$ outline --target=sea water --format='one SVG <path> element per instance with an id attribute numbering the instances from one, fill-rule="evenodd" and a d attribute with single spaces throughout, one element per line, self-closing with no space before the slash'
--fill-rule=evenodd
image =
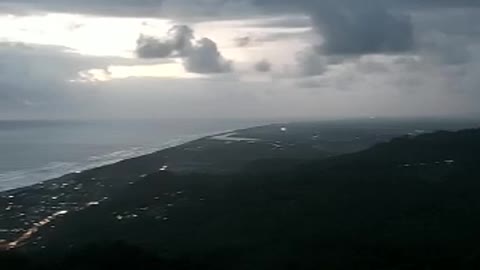
<path id="1" fill-rule="evenodd" d="M 260 121 L 222 120 L 168 119 L 170 120 L 115 120 L 85 121 L 0 121 L 0 191 L 12 189 L 31 185 L 69 173 L 88 169 L 117 162 L 126 159 L 142 155 L 173 146 L 208 135 L 224 131 L 248 127 L 261 124 Z"/>

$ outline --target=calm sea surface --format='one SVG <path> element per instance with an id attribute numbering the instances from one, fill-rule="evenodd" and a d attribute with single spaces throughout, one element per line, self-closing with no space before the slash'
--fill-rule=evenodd
<path id="1" fill-rule="evenodd" d="M 0 191 L 30 185 L 75 171 L 79 171 L 112 163 L 125 159 L 145 154 L 207 135 L 223 131 L 248 127 L 263 124 L 259 122 L 234 120 L 148 120 L 108 121 L 0 121 Z"/>

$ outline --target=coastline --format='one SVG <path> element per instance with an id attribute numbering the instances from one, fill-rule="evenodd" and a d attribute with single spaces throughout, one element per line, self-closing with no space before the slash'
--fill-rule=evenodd
<path id="1" fill-rule="evenodd" d="M 109 160 L 100 161 L 94 164 L 76 164 L 76 167 L 66 171 L 50 173 L 52 176 L 39 181 L 33 181 L 29 183 L 19 184 L 17 186 L 4 188 L 0 187 L 0 195 L 5 194 L 16 193 L 16 191 L 21 191 L 50 181 L 54 181 L 75 174 L 82 173 L 87 171 L 99 169 L 103 167 L 112 165 L 141 157 L 150 155 L 172 148 L 178 147 L 191 142 L 225 134 L 238 132 L 245 129 L 230 129 L 228 130 L 218 131 L 210 133 L 191 135 L 183 135 L 178 138 L 169 140 L 157 148 L 151 149 L 144 149 L 127 157 L 121 158 L 116 158 Z M 13 173 L 19 173 L 28 174 L 23 171 L 32 171 L 45 169 L 43 167 L 41 168 L 35 168 L 27 170 L 6 172 L 2 174 Z M 128 153 L 129 149 L 120 150 Z M 104 154 L 107 156 L 117 152 Z M 30 176 L 33 177 L 33 173 L 32 175 L 26 175 L 26 177 Z"/>
<path id="2" fill-rule="evenodd" d="M 27 239 L 29 243 L 34 246 L 39 242 L 35 238 L 38 225 L 53 217 L 61 219 L 64 212 L 68 216 L 90 207 L 94 207 L 109 201 L 121 192 L 128 193 L 131 186 L 145 178 L 160 171 L 166 177 L 171 174 L 196 176 L 201 175 L 209 176 L 235 173 L 242 171 L 283 170 L 310 160 L 320 160 L 343 154 L 364 150 L 376 144 L 385 142 L 418 129 L 409 125 L 403 126 L 393 126 L 387 129 L 381 126 L 367 128 L 361 123 L 356 124 L 292 123 L 290 124 L 271 124 L 242 129 L 228 130 L 203 135 L 183 143 L 140 156 L 127 159 L 108 165 L 68 174 L 33 185 L 11 190 L 0 192 L 0 243 L 14 243 L 19 239 Z M 27 238 L 22 238 L 27 233 Z"/>
<path id="3" fill-rule="evenodd" d="M 123 175 L 124 179 L 115 182 L 109 177 L 91 177 L 105 171 L 114 171 L 118 168 L 124 166 L 128 163 L 150 159 L 157 159 L 164 154 L 176 151 L 191 144 L 200 143 L 211 140 L 215 140 L 215 136 L 221 136 L 225 134 L 232 134 L 246 129 L 237 130 L 227 130 L 198 135 L 184 136 L 189 138 L 172 140 L 166 143 L 164 148 L 153 150 L 149 153 L 131 157 L 80 171 L 65 174 L 30 185 L 0 191 L 0 221 L 5 220 L 10 224 L 3 222 L 0 228 L 0 251 L 20 248 L 34 237 L 39 230 L 61 217 L 73 212 L 78 212 L 90 207 L 97 206 L 110 198 L 111 194 L 157 171 L 165 170 L 169 167 L 163 163 L 158 169 L 150 168 L 144 171 L 128 175 Z M 95 184 L 88 186 L 83 184 L 84 180 Z M 134 181 L 124 182 L 128 178 L 136 179 Z M 80 193 L 84 196 L 74 196 Z M 8 213 L 13 213 L 9 219 Z M 24 201 L 30 201 L 27 205 Z"/>
<path id="4" fill-rule="evenodd" d="M 254 129 L 269 128 L 273 124 L 232 130 L 226 130 L 199 135 L 192 135 L 186 140 L 169 145 L 164 148 L 142 155 L 121 160 L 113 163 L 76 172 L 69 173 L 56 178 L 46 180 L 32 185 L 6 190 L 0 192 L 0 250 L 10 250 L 22 247 L 28 242 L 36 243 L 35 238 L 38 231 L 42 228 L 48 226 L 58 218 L 92 207 L 97 206 L 107 201 L 115 194 L 151 174 L 161 171 L 166 171 L 174 173 L 210 173 L 223 166 L 210 162 L 198 161 L 200 155 L 205 154 L 205 157 L 216 157 L 203 151 L 210 147 L 209 151 L 224 151 L 226 145 L 236 144 L 241 148 L 243 143 L 260 142 L 256 139 L 234 136 L 240 133 Z M 233 168 L 226 168 L 226 171 L 234 170 L 237 165 L 241 165 L 247 161 L 238 163 L 235 159 Z"/>
<path id="5" fill-rule="evenodd" d="M 221 144 L 228 142 L 258 141 L 257 139 L 247 138 L 238 138 L 234 136 L 244 130 L 269 126 L 267 125 L 235 130 L 228 130 L 200 135 L 191 135 L 189 139 L 174 143 L 166 143 L 166 147 L 138 156 L 125 159 L 109 164 L 88 169 L 82 171 L 69 173 L 56 178 L 49 179 L 35 184 L 8 190 L 0 191 L 0 206 L 3 206 L 1 198 L 9 200 L 5 209 L 8 212 L 16 209 L 14 207 L 23 206 L 22 202 L 14 202 L 17 198 L 30 200 L 37 197 L 36 204 L 45 206 L 41 211 L 33 210 L 33 217 L 22 224 L 30 226 L 22 228 L 16 228 L 10 231 L 10 237 L 1 237 L 2 233 L 6 233 L 5 229 L 0 228 L 0 251 L 13 250 L 21 247 L 34 238 L 37 232 L 42 228 L 47 226 L 56 220 L 70 213 L 82 211 L 88 208 L 97 206 L 110 199 L 110 195 L 127 186 L 135 183 L 135 181 L 131 181 L 127 183 L 123 181 L 116 182 L 118 186 L 102 184 L 102 181 L 109 180 L 93 177 L 90 175 L 106 170 L 114 170 L 136 160 L 155 159 L 166 153 L 178 151 L 181 148 L 188 149 L 189 145 L 204 144 L 209 142 L 217 142 Z M 137 182 L 152 173 L 159 171 L 171 171 L 169 166 L 162 162 L 161 167 L 156 170 L 152 170 L 142 171 L 142 174 L 136 173 L 136 177 L 132 175 L 128 177 L 136 178 Z M 83 188 L 83 181 L 88 180 L 97 182 L 93 187 L 93 189 L 104 189 L 106 192 L 92 196 L 87 196 L 95 191 L 88 188 Z M 84 192 L 85 198 L 68 198 L 68 196 L 77 192 Z M 44 204 L 47 199 L 56 203 L 56 205 Z M 0 222 L 3 218 L 1 207 L 0 209 Z M 67 197 L 68 203 L 60 197 Z M 173 169 L 178 173 L 183 169 Z M 67 190 L 74 185 L 73 190 Z M 21 216 L 29 216 L 22 213 Z M 38 215 L 40 211 L 42 215 Z"/>

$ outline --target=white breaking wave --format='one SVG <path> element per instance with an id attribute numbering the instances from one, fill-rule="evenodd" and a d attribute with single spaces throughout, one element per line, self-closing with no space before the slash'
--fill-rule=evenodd
<path id="1" fill-rule="evenodd" d="M 161 150 L 179 145 L 206 136 L 204 135 L 193 135 L 189 136 L 183 136 L 167 142 L 159 147 L 133 147 L 123 150 L 96 156 L 88 157 L 85 161 L 73 162 L 63 162 L 61 161 L 49 163 L 42 167 L 23 170 L 11 171 L 0 173 L 0 192 L 33 185 L 71 173 L 79 172 L 119 162 L 123 160 L 153 153 Z"/>

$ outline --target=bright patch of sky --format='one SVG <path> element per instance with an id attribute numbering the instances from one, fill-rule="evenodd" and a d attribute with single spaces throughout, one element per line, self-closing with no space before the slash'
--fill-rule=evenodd
<path id="1" fill-rule="evenodd" d="M 125 79 L 135 77 L 148 77 L 152 78 L 156 77 L 161 78 L 171 78 L 192 79 L 205 77 L 199 74 L 186 73 L 182 66 L 176 63 L 167 63 L 169 64 L 147 65 L 135 65 L 131 66 L 113 65 L 109 66 L 105 69 L 92 69 L 80 72 L 78 78 L 70 80 L 70 82 L 77 83 L 89 83 L 104 82 L 116 79 Z"/>
<path id="2" fill-rule="evenodd" d="M 49 13 L 25 16 L 1 15 L 0 20 L 3 30 L 0 34 L 0 41 L 7 42 L 16 42 L 28 44 L 61 46 L 66 51 L 88 56 L 107 57 L 118 57 L 135 60 L 135 48 L 138 37 L 142 34 L 161 38 L 176 23 L 167 19 L 110 17 L 105 17 L 59 13 Z M 253 62 L 258 59 L 276 59 L 275 64 L 283 72 L 295 59 L 295 53 L 284 54 L 287 51 L 294 52 L 302 49 L 307 43 L 303 40 L 296 38 L 288 38 L 289 35 L 308 36 L 310 27 L 285 28 L 261 26 L 281 17 L 267 17 L 262 18 L 202 22 L 192 26 L 197 37 L 208 37 L 214 40 L 222 53 L 226 58 L 235 62 L 236 70 L 245 73 L 251 73 Z M 186 72 L 178 59 L 172 63 L 155 63 L 149 64 L 141 63 L 129 65 L 117 65 L 113 64 L 106 67 L 96 67 L 80 72 L 78 78 L 70 79 L 71 82 L 98 82 L 135 77 L 188 78 L 198 78 L 202 76 Z M 249 38 L 249 43 L 241 47 L 234 41 L 239 38 Z M 271 38 L 283 34 L 286 38 Z"/>
<path id="3" fill-rule="evenodd" d="M 132 57 L 132 51 L 135 46 L 135 42 L 138 37 L 139 33 L 148 33 L 156 31 L 163 32 L 167 31 L 172 25 L 172 21 L 161 19 L 134 18 L 99 17 L 70 14 L 51 13 L 47 14 L 24 16 L 5 15 L 0 17 L 0 23 L 3 29 L 0 33 L 0 40 L 10 42 L 18 42 L 35 44 L 63 46 L 71 50 L 80 54 L 99 56 L 111 56 Z"/>

